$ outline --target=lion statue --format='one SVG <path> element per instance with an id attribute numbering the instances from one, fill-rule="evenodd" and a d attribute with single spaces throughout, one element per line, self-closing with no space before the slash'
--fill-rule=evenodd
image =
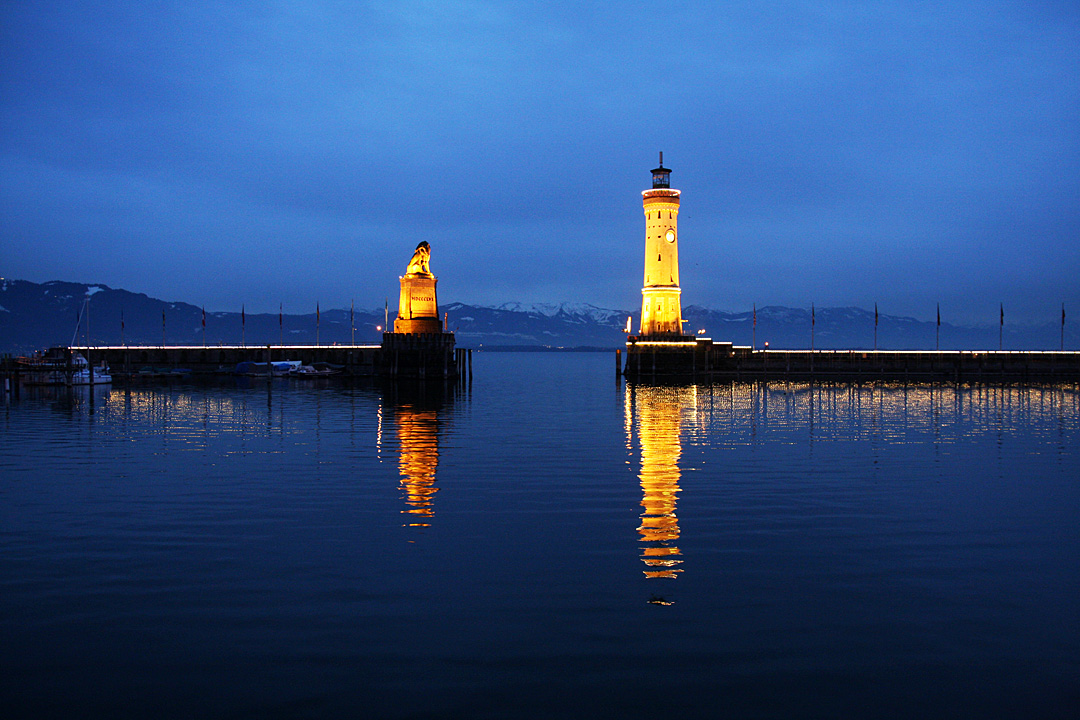
<path id="1" fill-rule="evenodd" d="M 430 247 L 427 241 L 423 241 L 418 244 L 414 253 L 407 267 L 406 275 L 431 275 L 429 268 Z"/>

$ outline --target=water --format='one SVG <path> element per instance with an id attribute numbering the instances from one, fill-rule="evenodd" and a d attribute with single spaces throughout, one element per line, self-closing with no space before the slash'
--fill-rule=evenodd
<path id="1" fill-rule="evenodd" d="M 25 393 L 0 409 L 0 683 L 5 717 L 538 717 L 1074 717 L 1080 702 L 1080 390 L 1075 386 L 950 386 L 762 384 L 628 388 L 616 381 L 610 354 L 478 354 L 472 386 L 442 394 L 320 381 L 193 384 Z"/>

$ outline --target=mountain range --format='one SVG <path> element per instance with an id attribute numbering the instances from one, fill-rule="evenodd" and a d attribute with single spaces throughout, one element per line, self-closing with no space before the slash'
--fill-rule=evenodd
<path id="1" fill-rule="evenodd" d="M 302 314 L 205 311 L 194 304 L 166 301 L 104 285 L 55 281 L 43 283 L 6 279 L 0 281 L 0 353 L 23 354 L 53 346 L 90 343 L 95 345 L 312 344 L 378 344 L 387 317 L 383 309 L 328 309 Z M 1060 323 L 969 326 L 883 314 L 852 307 L 806 309 L 771 306 L 740 312 L 728 312 L 691 305 L 684 308 L 687 332 L 702 334 L 716 341 L 778 349 L 869 349 L 875 347 L 882 349 L 997 349 L 1000 341 L 1004 349 L 1057 350 L 1063 341 Z M 633 329 L 638 326 L 638 311 L 609 309 L 575 303 L 525 305 L 511 302 L 495 307 L 452 303 L 441 306 L 448 329 L 455 332 L 459 347 L 530 350 L 557 348 L 612 349 L 623 346 L 628 316 Z M 1080 348 L 1080 336 L 1074 323 L 1064 325 L 1064 348 Z"/>

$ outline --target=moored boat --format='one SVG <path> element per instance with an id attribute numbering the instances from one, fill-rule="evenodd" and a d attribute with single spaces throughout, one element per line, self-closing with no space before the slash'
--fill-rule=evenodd
<path id="1" fill-rule="evenodd" d="M 83 357 L 79 354 L 77 359 L 82 359 L 84 363 L 82 367 L 73 371 L 67 384 L 74 386 L 77 385 L 96 385 L 111 384 L 112 378 L 109 370 L 103 363 L 100 367 L 92 368 L 88 365 Z"/>
<path id="2" fill-rule="evenodd" d="M 69 385 L 109 384 L 113 381 L 109 369 L 103 364 L 99 367 L 94 367 L 92 375 L 87 359 L 80 353 L 64 347 L 55 347 L 50 349 L 43 355 L 30 358 L 19 358 L 18 365 L 27 385 Z"/>
<path id="3" fill-rule="evenodd" d="M 344 367 L 325 362 L 317 362 L 310 365 L 301 365 L 292 369 L 289 373 L 290 377 L 305 378 L 313 378 L 339 375 Z"/>
<path id="4" fill-rule="evenodd" d="M 256 376 L 286 376 L 295 368 L 301 367 L 300 361 L 275 361 L 270 363 L 245 361 L 237 364 L 234 370 L 233 374 L 237 375 Z"/>

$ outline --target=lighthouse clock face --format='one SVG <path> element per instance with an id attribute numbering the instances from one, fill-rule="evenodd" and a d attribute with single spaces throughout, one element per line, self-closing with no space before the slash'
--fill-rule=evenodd
<path id="1" fill-rule="evenodd" d="M 672 229 L 668 229 L 665 236 L 668 243 L 673 243 L 675 239 L 675 233 Z"/>

